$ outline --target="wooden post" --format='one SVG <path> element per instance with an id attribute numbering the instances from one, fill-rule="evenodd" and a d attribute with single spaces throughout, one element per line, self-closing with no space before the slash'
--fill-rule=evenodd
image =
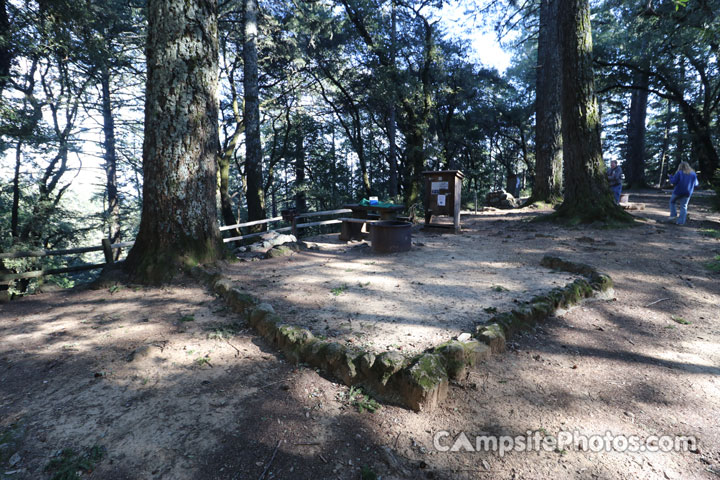
<path id="1" fill-rule="evenodd" d="M 103 238 L 102 241 L 102 246 L 106 264 L 113 264 L 114 262 L 113 253 L 111 245 L 111 242 L 109 238 Z"/>
<path id="2" fill-rule="evenodd" d="M 297 236 L 298 234 L 297 231 L 297 218 L 294 214 L 292 217 L 291 223 L 292 221 L 292 227 L 291 229 L 292 235 L 296 237 L 297 240 Z"/>

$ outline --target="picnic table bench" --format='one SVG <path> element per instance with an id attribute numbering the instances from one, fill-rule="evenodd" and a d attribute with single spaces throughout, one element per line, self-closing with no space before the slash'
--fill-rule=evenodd
<path id="1" fill-rule="evenodd" d="M 398 213 L 402 211 L 405 207 L 401 205 L 392 205 L 386 206 L 355 204 L 347 204 L 342 207 L 352 211 L 352 217 L 348 218 L 340 218 L 342 223 L 341 226 L 340 240 L 347 241 L 354 239 L 361 239 L 368 234 L 367 225 L 373 223 L 380 221 L 389 221 L 398 219 Z M 374 212 L 379 215 L 379 219 L 372 213 Z"/>

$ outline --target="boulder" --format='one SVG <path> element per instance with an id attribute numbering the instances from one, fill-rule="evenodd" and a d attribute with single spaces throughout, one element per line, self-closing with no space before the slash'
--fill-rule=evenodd
<path id="1" fill-rule="evenodd" d="M 252 244 L 248 248 L 249 251 L 255 253 L 260 253 L 264 254 L 274 247 L 290 243 L 297 243 L 297 238 L 293 235 L 285 235 L 274 231 L 270 231 L 265 233 L 260 237 L 263 241 Z"/>
<path id="2" fill-rule="evenodd" d="M 491 192 L 486 195 L 486 203 L 488 206 L 503 209 L 507 209 L 516 208 L 519 202 L 513 195 L 503 189 Z"/>

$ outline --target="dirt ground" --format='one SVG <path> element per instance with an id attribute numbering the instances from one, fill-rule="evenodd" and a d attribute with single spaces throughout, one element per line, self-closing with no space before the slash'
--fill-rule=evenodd
<path id="1" fill-rule="evenodd" d="M 497 212 L 464 217 L 464 231 L 460 234 L 428 232 L 415 225 L 412 232 L 413 246 L 411 252 L 380 254 L 371 251 L 369 241 L 341 242 L 336 233 L 307 239 L 312 248 L 288 257 L 228 265 L 223 272 L 254 296 L 272 304 L 276 312 L 293 324 L 307 328 L 317 336 L 363 347 L 367 351 L 399 350 L 403 352 L 416 353 L 456 337 L 463 332 L 472 332 L 479 321 L 489 318 L 496 311 L 511 309 L 513 300 L 522 301 L 573 281 L 577 276 L 540 267 L 538 258 L 528 258 L 507 247 L 513 233 L 502 228 Z M 535 230 L 526 231 L 526 241 L 536 241 Z"/>
<path id="2" fill-rule="evenodd" d="M 545 253 L 587 263 L 610 274 L 616 282 L 615 300 L 590 301 L 544 323 L 534 331 L 512 339 L 507 353 L 494 356 L 464 382 L 451 386 L 448 400 L 437 411 L 419 414 L 387 404 L 374 413 L 358 412 L 348 399 L 349 389 L 305 367 L 290 365 L 236 319 L 215 296 L 188 280 L 161 288 L 122 286 L 106 289 L 39 294 L 0 307 L 0 479 L 52 478 L 49 462 L 68 457 L 67 448 L 82 452 L 92 447 L 103 455 L 83 478 L 112 479 L 300 479 L 419 478 L 452 479 L 720 478 L 720 276 L 705 267 L 720 251 L 720 240 L 702 234 L 702 229 L 720 229 L 720 216 L 707 210 L 708 197 L 697 193 L 691 202 L 691 219 L 686 227 L 656 223 L 665 216 L 666 194 L 645 192 L 630 199 L 647 203 L 640 226 L 617 230 L 588 227 L 573 229 L 523 222 L 536 211 L 490 212 L 464 219 L 467 231 L 444 248 L 459 271 L 476 267 L 465 262 L 470 249 L 490 249 L 510 256 L 485 260 L 490 263 L 535 268 Z M 690 452 L 592 452 L 579 443 L 560 450 L 505 453 L 436 450 L 433 439 L 449 447 L 462 431 L 473 441 L 476 435 L 553 436 L 562 431 L 593 435 L 693 435 L 699 444 Z M 361 294 L 389 270 L 390 257 L 370 258 L 364 251 L 347 249 L 330 278 L 319 279 L 313 288 L 324 294 L 322 307 L 344 314 L 365 300 Z M 457 286 L 443 318 L 472 316 L 462 292 L 480 309 L 505 301 L 496 291 L 464 289 L 464 275 L 446 282 Z M 424 326 L 417 319 L 423 299 L 405 297 L 397 301 L 399 326 Z M 238 277 L 259 265 L 283 279 L 286 266 L 300 257 L 229 266 Z M 485 283 L 519 290 L 534 283 L 523 274 L 512 284 L 499 273 Z M 414 274 L 408 296 L 443 283 Z M 315 306 L 289 296 L 300 319 Z M 417 250 L 422 254 L 446 242 L 445 237 L 433 237 Z M 374 260 L 377 271 L 364 280 L 355 270 Z M 447 335 L 454 331 L 445 324 L 432 326 Z M 366 341 L 348 332 L 338 332 L 341 338 Z M 264 290 L 290 295 L 282 286 Z M 339 296 L 329 290 L 349 285 Z M 321 256 L 333 253 L 321 250 L 309 253 Z M 374 342 L 379 349 L 390 343 Z M 357 282 L 372 282 L 363 289 Z"/>

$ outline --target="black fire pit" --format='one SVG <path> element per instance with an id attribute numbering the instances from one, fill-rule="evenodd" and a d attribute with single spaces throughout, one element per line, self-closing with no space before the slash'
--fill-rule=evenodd
<path id="1" fill-rule="evenodd" d="M 409 251 L 411 248 L 411 228 L 412 224 L 410 222 L 396 221 L 381 221 L 370 224 L 370 231 L 371 247 L 374 252 L 381 253 L 391 253 Z"/>

